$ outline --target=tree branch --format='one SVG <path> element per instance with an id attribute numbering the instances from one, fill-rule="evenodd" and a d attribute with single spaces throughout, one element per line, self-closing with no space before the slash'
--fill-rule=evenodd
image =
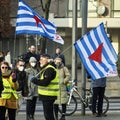
<path id="1" fill-rule="evenodd" d="M 43 1 L 41 0 L 40 1 L 43 12 L 45 12 L 45 9 L 43 5 Z"/>

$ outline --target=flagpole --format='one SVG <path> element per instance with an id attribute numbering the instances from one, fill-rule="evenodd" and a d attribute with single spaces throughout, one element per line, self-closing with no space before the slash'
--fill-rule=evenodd
<path id="1" fill-rule="evenodd" d="M 28 53 L 28 49 L 29 45 L 28 47 L 29 43 L 28 34 L 26 34 L 26 50 Z"/>
<path id="2" fill-rule="evenodd" d="M 88 10 L 87 12 L 88 8 L 88 0 L 82 0 L 82 37 L 87 31 L 87 16 Z M 86 88 L 86 74 L 85 69 L 82 63 L 82 87 L 81 85 L 82 89 L 82 96 L 85 100 L 85 93 L 84 89 Z M 81 114 L 84 115 L 85 115 L 85 106 L 82 102 Z"/>
<path id="3" fill-rule="evenodd" d="M 13 62 L 12 60 L 13 64 L 13 68 L 15 66 L 16 58 L 15 60 L 16 56 L 16 53 L 15 55 L 16 51 L 16 33 L 14 36 L 14 44 L 13 57 Z"/>
<path id="4" fill-rule="evenodd" d="M 38 48 L 38 38 L 36 33 L 35 37 L 35 41 L 36 51 L 37 54 Z"/>

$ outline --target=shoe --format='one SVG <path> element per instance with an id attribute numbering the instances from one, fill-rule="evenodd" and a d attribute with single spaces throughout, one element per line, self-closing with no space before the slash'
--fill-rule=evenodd
<path id="1" fill-rule="evenodd" d="M 108 115 L 101 113 L 103 114 L 97 114 L 96 117 L 106 117 Z"/>
<path id="2" fill-rule="evenodd" d="M 107 115 L 102 113 L 101 115 L 104 117 L 108 116 Z"/>
<path id="3" fill-rule="evenodd" d="M 61 120 L 65 120 L 65 115 L 62 115 L 60 119 Z"/>
<path id="4" fill-rule="evenodd" d="M 97 114 L 96 117 L 102 117 L 102 115 L 101 114 Z"/>
<path id="5" fill-rule="evenodd" d="M 92 115 L 96 117 L 97 113 L 93 113 Z"/>

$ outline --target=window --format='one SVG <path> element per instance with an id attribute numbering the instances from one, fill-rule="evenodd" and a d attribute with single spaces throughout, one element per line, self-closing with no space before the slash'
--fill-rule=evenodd
<path id="1" fill-rule="evenodd" d="M 88 0 L 88 17 L 97 17 L 96 9 L 97 3 L 97 1 L 92 0 Z M 67 9 L 68 7 L 67 13 L 67 17 L 72 17 L 72 11 L 73 7 L 72 9 L 73 5 L 73 0 L 68 0 L 68 5 Z M 82 0 L 78 0 L 77 3 L 77 7 L 78 13 L 77 11 L 78 17 L 81 17 L 81 8 Z"/>
<path id="2" fill-rule="evenodd" d="M 120 5 L 119 4 L 120 0 L 112 0 L 111 6 L 112 5 L 111 13 L 112 17 L 120 17 Z"/>

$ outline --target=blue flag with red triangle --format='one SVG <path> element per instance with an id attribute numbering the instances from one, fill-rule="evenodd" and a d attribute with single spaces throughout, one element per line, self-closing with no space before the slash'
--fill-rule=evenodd
<path id="1" fill-rule="evenodd" d="M 16 34 L 39 34 L 49 39 L 53 40 L 55 39 L 56 31 L 56 26 L 52 23 L 48 21 L 39 15 L 31 8 L 22 0 L 19 0 L 18 11 L 17 17 L 16 28 Z"/>
<path id="2" fill-rule="evenodd" d="M 81 59 L 81 60 L 87 71 L 89 73 L 93 80 L 105 77 L 113 76 L 117 76 L 117 69 L 116 65 L 117 59 L 118 61 L 117 55 L 107 35 L 105 30 L 104 25 L 102 22 L 99 26 L 91 30 L 91 31 L 84 35 L 84 36 L 74 43 L 74 46 L 78 53 Z"/>

